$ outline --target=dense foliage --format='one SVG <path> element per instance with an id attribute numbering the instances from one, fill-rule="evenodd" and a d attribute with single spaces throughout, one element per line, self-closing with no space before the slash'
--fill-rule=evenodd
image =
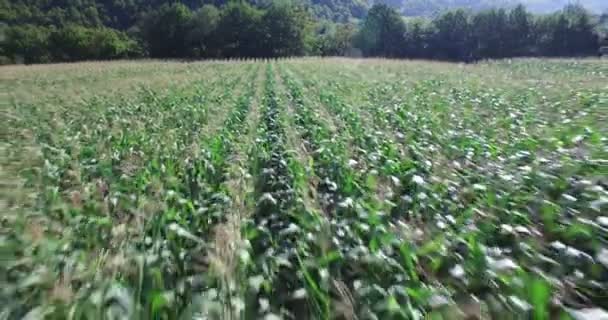
<path id="1" fill-rule="evenodd" d="M 378 0 L 375 2 L 380 2 L 390 4 L 401 13 L 407 16 L 434 16 L 448 10 L 463 9 L 475 11 L 480 11 L 495 8 L 512 8 L 519 4 L 523 4 L 531 11 L 538 14 L 545 14 L 554 12 L 559 10 L 570 3 L 579 3 L 585 6 L 585 8 L 593 12 L 597 13 L 608 10 L 608 4 L 603 0 L 581 0 L 577 1 L 563 0 Z"/>
<path id="2" fill-rule="evenodd" d="M 208 58 L 271 57 L 313 55 L 353 55 L 418 58 L 470 61 L 479 59 L 521 56 L 573 56 L 594 55 L 598 53 L 601 34 L 605 33 L 605 19 L 591 15 L 581 6 L 569 5 L 554 14 L 538 16 L 532 15 L 522 5 L 509 9 L 490 9 L 479 11 L 449 10 L 432 18 L 403 19 L 396 7 L 403 8 L 399 1 L 381 1 L 368 9 L 366 1 L 329 1 L 311 0 L 306 2 L 254 1 L 122 1 L 81 0 L 77 1 L 45 0 L 0 0 L 1 18 L 7 23 L 1 27 L 2 36 L 1 61 L 31 63 L 44 62 L 126 58 L 146 56 L 156 58 Z"/>
<path id="3" fill-rule="evenodd" d="M 382 11 L 370 10 L 366 22 L 362 27 L 360 35 L 365 40 L 371 35 L 372 41 L 364 41 L 360 46 L 365 55 L 383 56 L 416 57 L 468 61 L 489 58 L 498 58 L 520 56 L 558 56 L 595 55 L 598 50 L 598 36 L 587 12 L 580 6 L 572 5 L 553 15 L 533 16 L 521 5 L 510 10 L 500 9 L 487 10 L 472 14 L 459 10 L 446 12 L 430 21 L 412 20 L 406 23 L 382 12 L 389 10 L 385 7 Z M 392 45 L 390 49 L 382 47 L 388 43 Z M 367 25 L 370 20 L 375 21 L 374 25 Z"/>

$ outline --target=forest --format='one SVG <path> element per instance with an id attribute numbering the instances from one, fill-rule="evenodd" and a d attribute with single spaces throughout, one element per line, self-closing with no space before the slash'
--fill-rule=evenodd
<path id="1" fill-rule="evenodd" d="M 311 0 L 294 2 L 265 0 L 244 1 L 200 0 L 167 1 L 119 0 L 0 0 L 0 40 L 0 63 L 38 63 L 135 58 L 211 59 L 230 58 L 267 58 L 297 56 L 352 56 L 431 59 L 468 62 L 486 59 L 525 56 L 584 56 L 597 55 L 601 46 L 605 45 L 608 14 L 594 14 L 579 5 L 566 5 L 563 9 L 550 14 L 534 14 L 522 5 L 492 8 L 478 4 L 477 10 L 455 9 L 429 15 L 433 7 L 429 5 L 416 9 L 395 5 L 398 1 L 380 1 L 372 5 L 366 1 Z M 409 12 L 421 13 L 416 17 L 405 17 Z"/>

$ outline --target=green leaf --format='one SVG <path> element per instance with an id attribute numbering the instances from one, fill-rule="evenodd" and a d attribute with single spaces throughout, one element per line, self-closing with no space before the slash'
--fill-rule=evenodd
<path id="1" fill-rule="evenodd" d="M 529 292 L 530 300 L 534 310 L 534 319 L 540 320 L 544 320 L 549 318 L 548 306 L 550 299 L 551 295 L 550 286 L 543 280 L 537 278 L 531 280 L 529 287 Z"/>

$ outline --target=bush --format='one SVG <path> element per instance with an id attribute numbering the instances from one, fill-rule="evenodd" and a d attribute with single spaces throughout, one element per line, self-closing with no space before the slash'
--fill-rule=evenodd
<path id="1" fill-rule="evenodd" d="M 2 55 L 6 57 L 9 61 L 19 63 L 41 63 L 48 62 L 52 60 L 48 47 L 49 36 L 51 32 L 49 28 L 31 25 L 22 25 L 18 26 L 13 26 L 9 27 L 4 30 L 4 39 L 2 42 Z"/>
<path id="2" fill-rule="evenodd" d="M 140 50 L 137 43 L 122 32 L 107 28 L 88 28 L 80 26 L 68 26 L 63 28 L 55 30 L 49 37 L 49 47 L 55 58 L 61 61 L 90 60 L 116 59 L 136 56 Z"/>

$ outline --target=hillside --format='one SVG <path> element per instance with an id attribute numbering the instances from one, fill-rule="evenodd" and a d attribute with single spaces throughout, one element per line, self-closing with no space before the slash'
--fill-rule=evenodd
<path id="1" fill-rule="evenodd" d="M 593 13 L 599 13 L 608 10 L 608 1 L 600 0 L 583 0 L 579 1 L 563 0 L 377 0 L 375 1 L 388 4 L 398 9 L 404 16 L 432 16 L 443 11 L 460 8 L 476 11 L 497 7 L 512 7 L 520 3 L 526 6 L 531 12 L 539 14 L 550 13 L 562 9 L 566 4 L 578 2 Z"/>
<path id="2" fill-rule="evenodd" d="M 134 25 L 138 18 L 147 12 L 171 1 L 165 0 L 80 0 L 76 1 L 64 0 L 0 0 L 0 20 L 8 24 L 64 25 L 70 23 L 87 26 L 106 26 L 122 30 L 126 30 Z M 441 12 L 452 9 L 461 8 L 477 11 L 494 7 L 512 7 L 520 2 L 527 6 L 532 13 L 546 13 L 558 10 L 571 1 L 567 0 L 415 0 L 301 0 L 296 2 L 307 7 L 316 18 L 344 22 L 364 17 L 368 9 L 375 3 L 384 3 L 396 8 L 403 16 L 434 16 Z M 608 10 L 608 1 L 598 0 L 582 0 L 581 4 L 594 13 L 598 13 Z M 196 9 L 205 4 L 224 5 L 228 0 L 178 0 L 192 9 Z M 262 8 L 267 7 L 273 0 L 248 0 L 248 2 Z"/>
<path id="3" fill-rule="evenodd" d="M 520 1 L 528 7 L 530 11 L 537 13 L 549 13 L 558 10 L 562 8 L 566 5 L 570 3 L 574 3 L 577 1 L 561 0 L 523 0 Z M 608 11 L 608 1 L 602 0 L 583 0 L 578 2 L 593 13 L 599 13 Z"/>
<path id="4" fill-rule="evenodd" d="M 157 8 L 166 3 L 171 3 L 177 1 L 159 0 L 80 0 L 76 1 L 66 0 L 0 0 L 0 21 L 10 24 L 63 25 L 69 23 L 87 26 L 99 26 L 103 25 L 121 30 L 125 30 L 132 26 L 139 17 L 151 10 Z M 303 0 L 296 2 L 309 8 L 313 15 L 318 18 L 336 21 L 347 21 L 353 18 L 362 18 L 370 6 L 370 1 L 366 0 Z M 229 1 L 223 0 L 179 0 L 184 4 L 193 9 L 197 9 L 206 4 L 221 6 Z M 266 8 L 273 0 L 248 0 L 248 2 L 258 7 Z"/>

